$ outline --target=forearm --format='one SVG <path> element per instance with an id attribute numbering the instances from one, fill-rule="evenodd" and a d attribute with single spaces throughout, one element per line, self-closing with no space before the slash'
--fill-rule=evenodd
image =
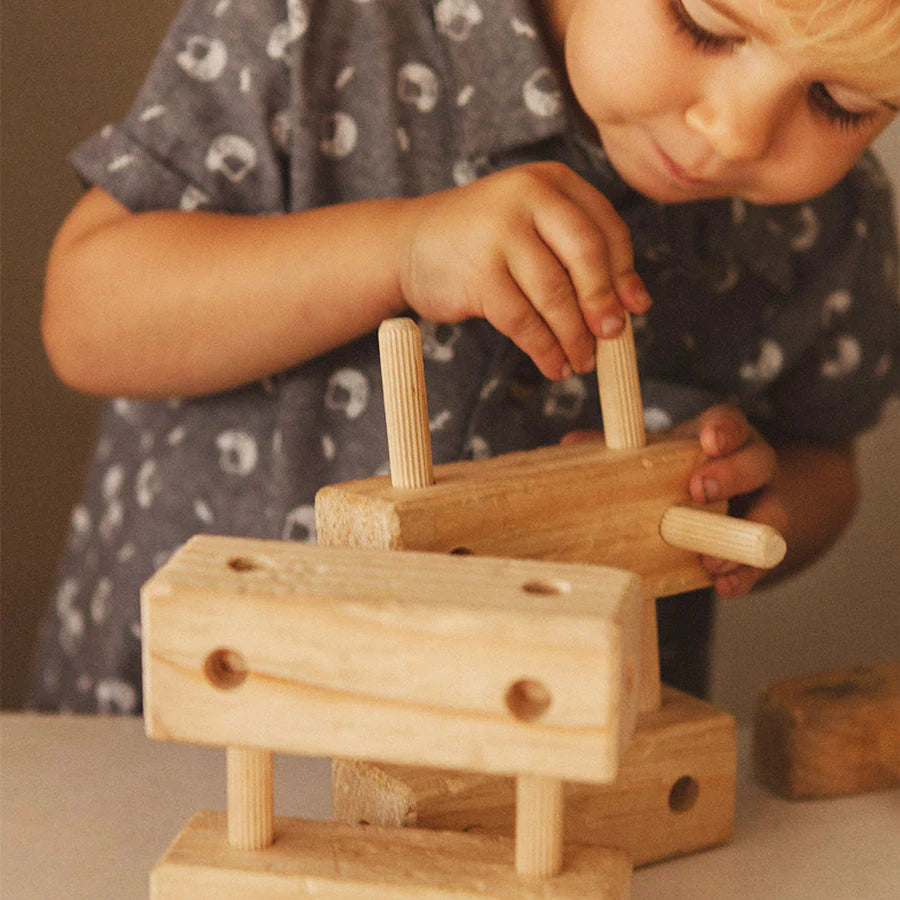
<path id="1" fill-rule="evenodd" d="M 84 212 L 75 211 L 60 233 L 49 262 L 42 329 L 48 353 L 61 378 L 79 389 L 96 394 L 147 397 L 202 394 L 230 388 L 289 368 L 373 330 L 381 320 L 404 309 L 397 270 L 404 201 L 383 200 L 278 216 L 248 217 L 212 213 L 164 211 L 134 215 L 103 194 L 89 198 Z"/>
<path id="2" fill-rule="evenodd" d="M 805 444 L 786 445 L 777 450 L 777 472 L 771 493 L 783 507 L 783 531 L 788 547 L 784 562 L 763 579 L 765 583 L 772 583 L 803 568 L 817 559 L 834 543 L 853 516 L 858 499 L 858 489 L 854 447 L 851 443 L 832 446 L 820 446 Z"/>

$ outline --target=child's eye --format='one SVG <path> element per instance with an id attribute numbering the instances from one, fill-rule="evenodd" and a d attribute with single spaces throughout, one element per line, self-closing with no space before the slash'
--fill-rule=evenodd
<path id="1" fill-rule="evenodd" d="M 738 36 L 717 34 L 708 30 L 699 24 L 689 13 L 681 0 L 667 0 L 667 7 L 678 32 L 687 36 L 692 42 L 695 48 L 703 52 L 715 54 L 729 52 L 744 42 L 744 38 Z"/>
<path id="2" fill-rule="evenodd" d="M 828 122 L 842 129 L 849 130 L 861 127 L 873 119 L 876 114 L 872 111 L 862 112 L 849 110 L 839 104 L 831 95 L 825 85 L 820 82 L 815 82 L 808 88 L 808 100 L 813 110 L 823 115 Z"/>

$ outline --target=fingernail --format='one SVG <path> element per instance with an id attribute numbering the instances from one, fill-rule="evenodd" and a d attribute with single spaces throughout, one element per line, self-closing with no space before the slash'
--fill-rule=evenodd
<path id="1" fill-rule="evenodd" d="M 572 376 L 573 372 L 572 367 L 568 363 L 564 363 L 560 370 L 561 379 L 566 380 Z"/>
<path id="2" fill-rule="evenodd" d="M 605 338 L 611 338 L 620 334 L 624 327 L 624 320 L 621 316 L 614 314 L 607 314 L 601 321 L 601 336 Z"/>
<path id="3" fill-rule="evenodd" d="M 716 479 L 709 477 L 704 477 L 702 480 L 702 484 L 705 502 L 711 502 L 717 500 L 720 495 L 720 485 Z"/>

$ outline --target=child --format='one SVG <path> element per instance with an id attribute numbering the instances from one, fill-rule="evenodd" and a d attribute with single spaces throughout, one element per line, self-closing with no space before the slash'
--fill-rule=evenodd
<path id="1" fill-rule="evenodd" d="M 78 389 L 110 397 L 84 498 L 75 510 L 58 588 L 42 637 L 32 696 L 36 708 L 131 713 L 140 711 L 139 587 L 178 545 L 198 531 L 314 541 L 313 497 L 321 485 L 385 471 L 387 457 L 374 329 L 387 316 L 414 314 L 422 324 L 436 463 L 545 445 L 601 424 L 593 379 L 595 339 L 617 334 L 627 310 L 634 318 L 647 426 L 697 432 L 710 458 L 691 475 L 690 490 L 697 501 L 729 498 L 739 513 L 782 529 L 791 549 L 784 572 L 821 554 L 848 520 L 855 502 L 853 437 L 873 422 L 898 381 L 897 248 L 887 181 L 866 148 L 896 113 L 900 95 L 900 6 L 893 0 L 388 0 L 186 0 L 126 122 L 105 129 L 74 151 L 73 164 L 90 189 L 62 226 L 49 260 L 43 323 L 46 350 L 61 379 Z M 698 693 L 703 691 L 712 598 L 703 595 L 661 608 L 663 677 Z M 762 572 L 705 558 L 720 596 L 747 592 Z"/>

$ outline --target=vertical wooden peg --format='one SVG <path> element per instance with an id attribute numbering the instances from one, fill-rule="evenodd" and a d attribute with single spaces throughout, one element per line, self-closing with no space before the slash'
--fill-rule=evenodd
<path id="1" fill-rule="evenodd" d="M 608 339 L 599 339 L 597 343 L 597 374 L 606 445 L 611 449 L 636 449 L 646 446 L 646 435 L 631 317 L 625 313 L 625 327 L 619 336 Z"/>
<path id="2" fill-rule="evenodd" d="M 516 780 L 515 864 L 518 875 L 551 878 L 562 870 L 564 806 L 563 782 L 558 779 L 542 776 L 520 774 Z"/>
<path id="3" fill-rule="evenodd" d="M 646 435 L 631 315 L 625 313 L 625 326 L 620 335 L 609 339 L 597 339 L 597 373 L 605 441 L 609 449 L 637 449 L 646 446 Z M 661 704 L 661 695 L 656 606 L 655 597 L 646 597 L 643 621 L 640 710 L 645 713 L 658 709 Z"/>
<path id="4" fill-rule="evenodd" d="M 399 488 L 425 487 L 434 483 L 434 477 L 420 329 L 411 318 L 400 318 L 383 321 L 378 331 L 392 486 Z"/>
<path id="5" fill-rule="evenodd" d="M 228 842 L 233 848 L 243 850 L 258 850 L 270 846 L 274 839 L 274 757 L 271 751 L 239 747 L 227 747 L 227 804 Z"/>

